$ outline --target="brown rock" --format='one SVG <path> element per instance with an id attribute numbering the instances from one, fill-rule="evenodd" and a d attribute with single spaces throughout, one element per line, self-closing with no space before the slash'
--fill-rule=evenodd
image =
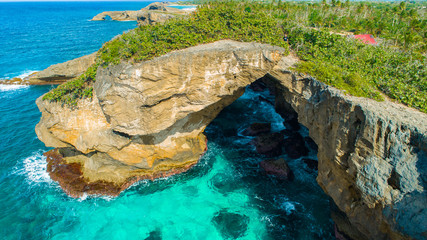
<path id="1" fill-rule="evenodd" d="M 135 65 L 122 64 L 98 69 L 93 99 L 81 99 L 76 107 L 70 108 L 60 103 L 44 101 L 39 97 L 37 104 L 42 114 L 41 120 L 36 127 L 37 136 L 48 146 L 60 148 L 71 148 L 74 152 L 60 150 L 64 160 L 62 174 L 57 174 L 55 178 L 67 192 L 75 196 L 83 194 L 117 194 L 117 188 L 121 191 L 135 181 L 160 177 L 184 171 L 196 163 L 206 150 L 207 141 L 203 131 L 222 109 L 240 96 L 251 79 L 261 77 L 280 60 L 283 49 L 261 44 L 222 41 L 178 51 Z M 61 175 L 70 179 L 77 174 L 77 163 L 84 183 L 78 182 L 77 187 L 67 184 L 68 180 L 60 180 Z M 85 185 L 95 182 L 100 186 L 115 186 L 110 190 L 103 192 L 96 187 L 91 188 Z M 218 70 L 218 65 L 223 66 Z"/>
<path id="2" fill-rule="evenodd" d="M 165 22 L 167 20 L 179 16 L 184 16 L 190 13 L 192 11 L 186 11 L 171 7 L 169 7 L 170 3 L 160 2 L 155 2 L 142 9 L 138 11 L 108 11 L 100 13 L 93 17 L 91 21 L 101 21 L 105 20 L 109 16 L 112 20 L 119 21 L 137 21 L 139 25 L 152 25 Z"/>
<path id="3" fill-rule="evenodd" d="M 271 157 L 273 157 L 278 156 L 282 154 L 282 148 L 284 139 L 282 134 L 278 133 L 267 133 L 269 134 L 264 134 L 256 137 L 253 142 L 256 148 L 256 151 L 261 154 Z"/>
<path id="4" fill-rule="evenodd" d="M 140 11 L 107 11 L 98 14 L 91 19 L 93 21 L 102 21 L 106 19 L 108 17 L 107 16 L 116 21 L 135 21 L 137 20 L 137 16 L 139 12 Z"/>
<path id="5" fill-rule="evenodd" d="M 425 204 L 426 200 L 425 185 L 426 180 L 427 132 L 427 115 L 416 110 L 391 102 L 382 102 L 349 96 L 312 78 L 300 78 L 289 72 L 287 61 L 290 57 L 282 57 L 283 49 L 261 44 L 221 41 L 171 53 L 133 66 L 126 63 L 99 69 L 95 86 L 95 96 L 93 101 L 83 100 L 75 110 L 68 110 L 53 103 L 38 103 L 43 115 L 37 131 L 42 140 L 61 148 L 86 149 L 87 153 L 72 155 L 64 154 L 65 164 L 74 164 L 65 173 L 74 177 L 78 171 L 75 163 L 80 164 L 80 171 L 87 182 L 108 181 L 120 186 L 130 177 L 162 175 L 195 164 L 206 148 L 206 141 L 202 131 L 222 109 L 240 96 L 248 84 L 264 76 L 275 89 L 277 110 L 283 116 L 296 113 L 298 121 L 309 129 L 310 135 L 318 145 L 319 167 L 317 181 L 347 218 L 349 227 L 343 227 L 343 221 L 336 221 L 339 230 L 354 239 L 422 239 L 427 231 Z M 76 122 L 77 115 L 95 110 L 86 121 Z"/>
<path id="6" fill-rule="evenodd" d="M 260 162 L 260 166 L 263 168 L 266 173 L 270 175 L 274 175 L 284 180 L 293 180 L 294 176 L 286 161 L 282 158 L 275 160 L 274 159 L 266 160 Z"/>
<path id="7" fill-rule="evenodd" d="M 244 135 L 249 136 L 255 136 L 266 133 L 269 133 L 271 129 L 271 123 L 252 123 L 243 133 Z"/>
<path id="8" fill-rule="evenodd" d="M 9 80 L 2 81 L 2 84 L 11 84 L 34 85 L 41 85 L 60 84 L 66 81 L 77 77 L 84 73 L 87 69 L 90 66 L 95 62 L 96 52 L 91 54 L 65 62 L 53 65 L 42 71 L 34 73 L 24 79 L 16 78 Z"/>
<path id="9" fill-rule="evenodd" d="M 153 180 L 153 179 L 166 177 L 184 172 L 193 166 L 197 162 L 191 162 L 171 168 L 162 169 L 162 166 L 156 171 L 149 171 L 142 169 L 135 168 L 121 169 L 126 166 L 119 167 L 115 167 L 116 174 L 125 174 L 120 176 L 120 180 L 115 176 L 113 181 L 110 179 L 92 179 L 85 174 L 86 162 L 97 158 L 89 158 L 71 149 L 54 149 L 44 154 L 47 158 L 47 170 L 52 180 L 57 181 L 67 194 L 76 198 L 84 196 L 85 194 L 94 195 L 100 195 L 117 196 L 124 190 L 136 182 L 147 179 Z M 102 156 L 100 161 L 104 161 L 109 156 Z M 79 162 L 82 158 L 84 162 Z"/>
<path id="10" fill-rule="evenodd" d="M 373 100 L 349 96 L 312 78 L 299 78 L 294 75 L 287 75 L 287 71 L 275 71 L 270 74 L 278 89 L 276 99 L 278 106 L 289 105 L 298 115 L 298 121 L 309 129 L 310 136 L 318 145 L 318 154 L 319 166 L 317 181 L 324 190 L 333 200 L 341 211 L 347 215 L 350 228 L 341 227 L 341 222 L 337 222 L 338 228 L 353 239 L 362 239 L 361 237 L 353 236 L 353 232 L 358 232 L 366 239 L 403 239 L 420 238 L 423 232 L 427 232 L 427 226 L 418 220 L 427 218 L 426 214 L 421 209 L 425 208 L 426 197 L 422 179 L 426 179 L 426 168 L 419 167 L 426 163 L 427 149 L 427 121 L 423 121 L 427 116 L 423 113 L 392 102 L 377 102 Z M 387 181 L 394 176 L 398 177 L 400 181 Z M 389 183 L 399 183 L 397 187 Z"/>
<path id="11" fill-rule="evenodd" d="M 303 138 L 298 132 L 294 132 L 292 135 L 287 138 L 283 142 L 286 154 L 288 154 L 289 157 L 294 159 L 299 158 L 303 156 L 307 156 L 309 151 L 305 145 L 304 139 Z"/>
<path id="12" fill-rule="evenodd" d="M 170 19 L 177 17 L 177 14 L 170 14 L 165 12 L 147 11 L 139 11 L 137 15 L 137 19 L 138 25 L 153 25 L 157 24 L 162 23 Z"/>
<path id="13" fill-rule="evenodd" d="M 85 72 L 89 66 L 91 66 L 95 62 L 96 53 L 92 53 L 92 54 L 71 60 L 66 62 L 53 65 L 44 70 L 29 76 L 28 80 L 30 84 L 34 82 L 40 82 L 42 81 L 48 83 L 46 84 L 50 84 L 53 82 L 57 83 L 65 81 L 79 76 Z"/>

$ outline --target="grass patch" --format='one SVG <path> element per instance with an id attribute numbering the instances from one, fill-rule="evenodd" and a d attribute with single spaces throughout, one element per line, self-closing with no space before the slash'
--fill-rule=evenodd
<path id="1" fill-rule="evenodd" d="M 53 102 L 60 102 L 67 105 L 72 106 L 76 106 L 79 100 L 83 98 L 92 98 L 93 94 L 93 88 L 92 86 L 95 81 L 97 68 L 98 68 L 99 64 L 94 64 L 88 68 L 85 73 L 78 77 L 65 83 L 60 85 L 56 88 L 45 94 L 42 99 Z"/>
<path id="2" fill-rule="evenodd" d="M 371 98 L 378 100 L 382 100 L 381 92 L 394 99 L 409 106 L 416 108 L 427 113 L 427 103 L 426 58 L 422 55 L 415 52 L 401 51 L 397 49 L 385 46 L 375 46 L 363 44 L 356 40 L 329 33 L 330 32 L 309 29 L 297 28 L 293 28 L 289 30 L 291 36 L 290 41 L 291 47 L 296 50 L 298 55 L 303 61 L 297 66 L 296 70 L 302 72 L 310 74 L 325 83 L 346 91 L 348 93 L 355 96 Z"/>

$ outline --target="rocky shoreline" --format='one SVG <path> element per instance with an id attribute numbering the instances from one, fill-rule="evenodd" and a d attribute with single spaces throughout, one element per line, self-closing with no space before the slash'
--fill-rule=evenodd
<path id="1" fill-rule="evenodd" d="M 229 105 L 242 94 L 246 86 L 259 79 L 275 93 L 275 109 L 287 122 L 289 129 L 300 123 L 308 128 L 310 135 L 318 149 L 318 167 L 318 183 L 333 200 L 337 207 L 337 214 L 333 214 L 337 231 L 352 239 L 423 239 L 426 230 L 422 223 L 426 218 L 425 208 L 426 194 L 427 130 L 426 114 L 398 104 L 349 96 L 310 77 L 300 76 L 289 69 L 298 60 L 290 56 L 283 56 L 284 49 L 263 44 L 234 42 L 226 40 L 173 52 L 152 60 L 133 65 L 125 63 L 98 69 L 93 99 L 81 100 L 76 109 L 38 99 L 37 104 L 43 116 L 36 128 L 37 136 L 48 146 L 58 148 L 47 154 L 51 178 L 59 182 L 69 195 L 76 197 L 86 194 L 103 194 L 115 196 L 139 179 L 151 179 L 184 171 L 194 165 L 206 150 L 206 138 L 203 133 L 205 128 L 225 106 Z M 281 159 L 264 162 L 262 166 L 267 172 L 292 177 Z M 247 131 L 257 134 L 268 126 L 257 125 Z M 265 145 L 267 139 L 258 141 L 260 151 L 271 148 Z M 306 141 L 297 137 L 289 142 Z M 287 144 L 280 139 L 279 144 Z"/>
<path id="2" fill-rule="evenodd" d="M 187 15 L 195 9 L 185 10 L 181 10 L 173 7 L 169 7 L 173 4 L 172 3 L 164 2 L 155 2 L 140 10 L 136 11 L 108 11 L 100 13 L 93 17 L 91 21 L 101 21 L 106 20 L 109 16 L 111 20 L 120 21 L 137 21 L 139 25 L 152 25 L 165 22 L 167 20 L 179 16 L 183 16 Z"/>
<path id="3" fill-rule="evenodd" d="M 52 65 L 46 69 L 42 71 L 34 73 L 22 79 L 20 78 L 16 78 L 5 80 L 1 80 L 0 84 L 15 85 L 55 85 L 60 84 L 69 80 L 77 77 L 84 73 L 90 65 L 91 66 L 95 61 L 96 53 L 92 53 L 66 62 Z"/>

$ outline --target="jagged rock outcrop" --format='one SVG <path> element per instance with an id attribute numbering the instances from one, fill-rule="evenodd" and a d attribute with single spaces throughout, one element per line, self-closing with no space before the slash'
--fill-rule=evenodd
<path id="1" fill-rule="evenodd" d="M 183 15 L 187 15 L 190 11 L 186 11 L 171 7 L 169 7 L 170 4 L 166 2 L 155 2 L 140 10 L 136 11 L 108 11 L 100 13 L 93 17 L 91 21 L 100 21 L 104 20 L 109 16 L 112 20 L 119 21 L 137 21 L 139 25 L 152 25 L 165 22 L 167 20 L 179 16 Z"/>
<path id="2" fill-rule="evenodd" d="M 137 15 L 139 11 L 135 11 L 127 10 L 125 11 L 106 11 L 98 14 L 91 19 L 93 21 L 101 21 L 106 20 L 107 16 L 111 18 L 111 20 L 120 21 L 136 21 L 137 17 Z"/>
<path id="3" fill-rule="evenodd" d="M 34 73 L 24 79 L 16 78 L 2 82 L 2 83 L 7 84 L 20 84 L 37 85 L 58 84 L 62 83 L 70 79 L 76 78 L 85 72 L 89 66 L 91 66 L 94 62 L 96 57 L 96 53 L 92 53 L 66 62 L 53 65 L 42 71 Z"/>
<path id="4" fill-rule="evenodd" d="M 48 155 L 50 175 L 71 195 L 80 197 L 83 193 L 116 195 L 135 181 L 165 176 L 184 171 L 196 163 L 205 150 L 207 141 L 203 134 L 204 129 L 224 107 L 231 103 L 243 93 L 245 86 L 262 77 L 269 88 L 275 88 L 277 111 L 283 115 L 290 113 L 309 129 L 310 136 L 318 146 L 318 183 L 332 199 L 343 215 L 334 217 L 339 231 L 354 239 L 426 239 L 426 201 L 427 127 L 426 114 L 391 102 L 382 102 L 349 96 L 310 77 L 299 77 L 288 70 L 297 60 L 291 56 L 283 56 L 284 49 L 262 44 L 221 41 L 178 51 L 135 65 L 125 63 L 98 69 L 97 78 L 94 88 L 95 93 L 92 100 L 82 100 L 75 109 L 37 99 L 37 104 L 42 112 L 42 118 L 36 129 L 39 138 L 49 146 L 59 148 Z"/>
<path id="5" fill-rule="evenodd" d="M 164 12 L 152 11 L 140 11 L 137 15 L 137 19 L 138 25 L 142 25 L 140 26 L 147 25 L 153 25 L 157 24 L 162 23 L 170 19 L 174 18 L 178 16 L 178 14 L 172 14 Z M 185 13 L 181 14 L 184 15 L 184 14 Z"/>
<path id="6" fill-rule="evenodd" d="M 80 196 L 85 193 L 94 194 L 103 193 L 97 190 L 97 185 L 91 190 L 90 185 L 96 182 L 112 186 L 105 193 L 116 195 L 127 186 L 140 179 L 150 179 L 183 171 L 195 164 L 206 149 L 206 139 L 202 132 L 205 128 L 225 106 L 229 105 L 243 93 L 245 87 L 250 81 L 261 77 L 274 67 L 282 55 L 283 49 L 261 44 L 242 43 L 230 41 L 222 41 L 173 52 L 161 57 L 135 65 L 123 64 L 98 69 L 97 78 L 94 88 L 95 93 L 92 100 L 82 100 L 75 109 L 66 108 L 59 103 L 52 103 L 39 98 L 36 102 L 43 116 L 36 128 L 37 135 L 47 146 L 74 149 L 69 157 L 70 150 L 63 150 L 49 155 L 51 161 L 57 161 L 58 165 L 75 164 L 65 172 L 72 172 L 69 177 L 75 177 L 75 172 L 81 172 L 79 179 L 84 179 L 88 183 L 86 188 L 69 184 L 69 180 L 59 178 L 61 174 L 56 174 L 55 169 L 62 171 L 61 168 L 53 166 L 54 175 L 66 192 L 74 196 Z"/>
<path id="7" fill-rule="evenodd" d="M 37 80 L 49 82 L 54 81 L 65 81 L 79 76 L 85 72 L 89 66 L 91 66 L 94 62 L 96 57 L 96 53 L 91 53 L 93 54 L 86 55 L 66 62 L 53 65 L 42 71 L 36 73 L 30 76 L 28 80 L 31 82 Z"/>
<path id="8" fill-rule="evenodd" d="M 427 115 L 404 106 L 390 102 L 377 102 L 373 100 L 348 96 L 337 90 L 311 78 L 300 78 L 285 72 L 273 71 L 270 78 L 276 88 L 276 107 L 279 113 L 288 111 L 285 106 L 290 105 L 297 112 L 299 121 L 309 129 L 310 137 L 318 144 L 318 175 L 317 180 L 320 185 L 345 215 L 345 219 L 333 216 L 340 231 L 354 239 L 426 239 L 427 227 L 425 223 L 427 219 L 426 203 L 427 197 L 425 189 L 427 177 Z"/>

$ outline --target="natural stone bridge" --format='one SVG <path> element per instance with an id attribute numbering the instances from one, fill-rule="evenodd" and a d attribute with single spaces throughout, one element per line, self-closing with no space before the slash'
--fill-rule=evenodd
<path id="1" fill-rule="evenodd" d="M 333 200 L 340 210 L 332 215 L 339 229 L 353 239 L 406 239 L 426 237 L 426 195 L 427 129 L 426 114 L 391 102 L 381 102 L 349 96 L 310 77 L 297 77 L 288 68 L 297 61 L 294 57 L 283 55 L 284 49 L 263 44 L 234 42 L 226 40 L 173 52 L 146 62 L 132 65 L 126 63 L 98 69 L 93 100 L 81 100 L 78 107 L 73 109 L 38 99 L 37 103 L 42 113 L 42 118 L 36 129 L 37 135 L 48 146 L 58 148 L 47 154 L 50 174 L 68 194 L 77 197 L 85 193 L 116 195 L 136 181 L 166 176 L 184 171 L 194 165 L 205 151 L 207 138 L 202 134 L 205 128 L 225 106 L 229 105 L 241 95 L 248 84 L 262 77 L 265 83 L 276 89 L 276 110 L 284 116 L 290 112 L 296 112 L 300 123 L 308 127 L 311 138 L 318 144 L 319 169 L 317 181 L 323 189 Z"/>

